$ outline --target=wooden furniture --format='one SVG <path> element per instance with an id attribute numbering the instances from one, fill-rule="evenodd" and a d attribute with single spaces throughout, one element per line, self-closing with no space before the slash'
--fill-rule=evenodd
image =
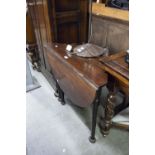
<path id="1" fill-rule="evenodd" d="M 27 0 L 28 9 L 33 25 L 36 40 L 37 48 L 38 62 L 40 69 L 47 79 L 52 86 L 53 84 L 53 78 L 50 72 L 50 67 L 48 63 L 46 51 L 43 45 L 54 42 L 75 43 L 87 42 L 88 20 L 88 0 L 75 0 L 71 4 L 69 0 L 58 0 L 60 1 L 52 0 Z M 113 18 L 108 14 L 104 14 L 106 9 L 114 10 L 118 10 L 118 12 L 113 13 L 114 15 L 123 10 L 121 10 L 108 8 L 104 7 L 104 4 L 99 4 L 93 3 L 92 10 L 93 14 L 92 23 L 93 26 L 92 31 L 92 36 L 91 42 L 102 47 L 108 47 L 112 54 L 120 51 L 128 49 L 128 21 L 114 17 Z M 103 10 L 100 9 L 103 8 Z"/>
<path id="2" fill-rule="evenodd" d="M 33 28 L 32 22 L 28 11 L 26 14 L 26 43 L 29 44 L 35 44 L 36 42 Z"/>
<path id="3" fill-rule="evenodd" d="M 92 126 L 91 135 L 89 140 L 93 143 L 95 142 L 95 132 L 96 122 L 97 112 L 98 106 L 100 102 L 100 98 L 101 88 L 106 85 L 107 81 L 107 75 L 101 68 L 97 66 L 96 60 L 98 59 L 94 58 L 82 58 L 75 55 L 68 55 L 66 51 L 66 44 L 49 44 L 45 46 L 47 53 L 48 60 L 51 68 L 51 72 L 55 75 L 54 76 L 56 82 L 59 101 L 63 104 L 65 103 L 64 97 L 64 93 L 75 105 L 82 107 L 87 107 L 93 104 L 92 121 Z"/>
<path id="4" fill-rule="evenodd" d="M 30 17 L 30 15 L 28 11 L 26 14 L 26 50 L 28 54 L 29 55 L 27 55 L 32 64 L 32 65 L 34 69 L 38 69 L 39 67 L 38 68 L 38 63 L 37 63 L 39 58 L 38 57 L 37 47 L 34 31 L 32 21 Z"/>
<path id="5" fill-rule="evenodd" d="M 129 12 L 124 10 L 121 10 L 113 8 L 105 7 L 105 4 L 101 3 L 93 3 L 92 8 L 92 35 L 91 42 L 102 47 L 108 47 L 111 55 L 112 54 L 117 53 L 121 51 L 126 51 L 128 48 L 129 50 Z"/>
<path id="6" fill-rule="evenodd" d="M 38 49 L 38 53 L 39 59 L 38 63 L 40 64 L 41 70 L 48 70 L 48 66 L 46 58 L 45 51 L 43 47 L 44 44 L 48 42 L 52 42 L 52 34 L 51 30 L 49 17 L 48 10 L 48 5 L 47 0 L 41 1 L 43 0 L 27 0 L 28 11 L 31 17 L 32 23 L 33 23 L 33 27 L 36 39 L 36 41 Z"/>
<path id="7" fill-rule="evenodd" d="M 88 1 L 86 0 L 73 0 L 72 2 L 69 0 L 27 0 L 28 11 L 29 11 L 32 22 L 38 48 L 38 56 L 39 58 L 38 63 L 40 64 L 40 68 L 42 72 L 45 76 L 51 85 L 53 86 L 53 78 L 51 73 L 50 72 L 50 67 L 47 60 L 46 50 L 44 47 L 45 44 L 52 44 L 52 42 L 77 43 L 87 42 L 87 38 L 88 24 L 87 26 L 88 20 Z"/>
<path id="8" fill-rule="evenodd" d="M 108 82 L 107 86 L 110 92 L 108 96 L 107 103 L 105 106 L 105 115 L 104 120 L 100 125 L 102 133 L 103 133 L 105 137 L 109 132 L 111 125 L 112 122 L 111 121 L 114 114 L 115 96 L 116 92 L 119 90 L 123 91 L 127 97 L 128 95 L 129 97 L 129 67 L 128 63 L 125 62 L 125 57 L 127 53 L 128 52 L 119 52 L 119 53 L 106 57 L 102 58 L 99 60 L 101 64 L 101 68 L 108 73 Z"/>

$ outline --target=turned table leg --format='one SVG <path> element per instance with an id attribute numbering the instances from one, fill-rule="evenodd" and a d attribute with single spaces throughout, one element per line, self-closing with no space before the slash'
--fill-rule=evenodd
<path id="1" fill-rule="evenodd" d="M 91 136 L 90 135 L 89 140 L 91 143 L 95 143 L 96 142 L 95 133 L 97 119 L 98 105 L 99 107 L 100 100 L 101 88 L 97 93 L 95 100 L 93 104 L 92 115 L 92 123 Z"/>
<path id="2" fill-rule="evenodd" d="M 107 99 L 107 103 L 105 107 L 105 116 L 103 121 L 103 125 L 101 131 L 103 134 L 105 136 L 109 134 L 110 129 L 112 122 L 112 120 L 114 113 L 115 97 L 115 93 L 111 92 L 110 92 Z"/>

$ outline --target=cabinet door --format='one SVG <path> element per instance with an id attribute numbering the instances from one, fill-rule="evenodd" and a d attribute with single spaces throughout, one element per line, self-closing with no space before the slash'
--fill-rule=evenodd
<path id="1" fill-rule="evenodd" d="M 87 22 L 88 16 L 87 17 L 88 11 L 88 1 L 86 0 L 71 0 L 73 1 L 67 0 L 49 0 L 50 16 L 51 25 L 53 25 L 54 32 L 54 36 L 53 40 L 57 42 L 64 43 L 79 43 L 86 42 L 87 40 L 87 30 L 88 32 L 87 26 L 88 26 Z"/>

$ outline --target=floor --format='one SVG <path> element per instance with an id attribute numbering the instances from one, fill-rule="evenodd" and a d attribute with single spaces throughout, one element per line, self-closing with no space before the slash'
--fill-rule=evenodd
<path id="1" fill-rule="evenodd" d="M 67 103 L 66 105 L 61 105 L 57 99 L 54 95 L 54 91 L 45 78 L 42 74 L 36 71 L 32 71 L 32 75 L 37 79 L 41 86 L 41 87 L 29 92 L 26 94 L 27 104 L 27 119 L 26 123 L 27 127 L 27 145 L 26 147 L 27 151 L 27 155 L 128 155 L 129 143 L 129 132 L 116 129 L 111 129 L 110 133 L 105 139 L 99 131 L 99 127 L 97 125 L 96 134 L 96 139 L 97 139 L 96 143 L 92 144 L 89 142 L 88 137 L 90 136 L 91 120 L 91 107 L 83 109 L 75 106 L 66 99 Z"/>

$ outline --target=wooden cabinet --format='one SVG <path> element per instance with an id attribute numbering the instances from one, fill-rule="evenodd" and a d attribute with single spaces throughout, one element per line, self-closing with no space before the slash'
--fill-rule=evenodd
<path id="1" fill-rule="evenodd" d="M 67 0 L 27 0 L 28 11 L 29 11 L 33 25 L 35 35 L 38 48 L 39 62 L 43 73 L 45 72 L 50 76 L 51 69 L 48 63 L 47 59 L 45 46 L 49 43 L 52 44 L 52 42 L 65 43 L 80 43 L 87 42 L 88 20 L 88 0 L 71 0 L 73 1 Z"/>

